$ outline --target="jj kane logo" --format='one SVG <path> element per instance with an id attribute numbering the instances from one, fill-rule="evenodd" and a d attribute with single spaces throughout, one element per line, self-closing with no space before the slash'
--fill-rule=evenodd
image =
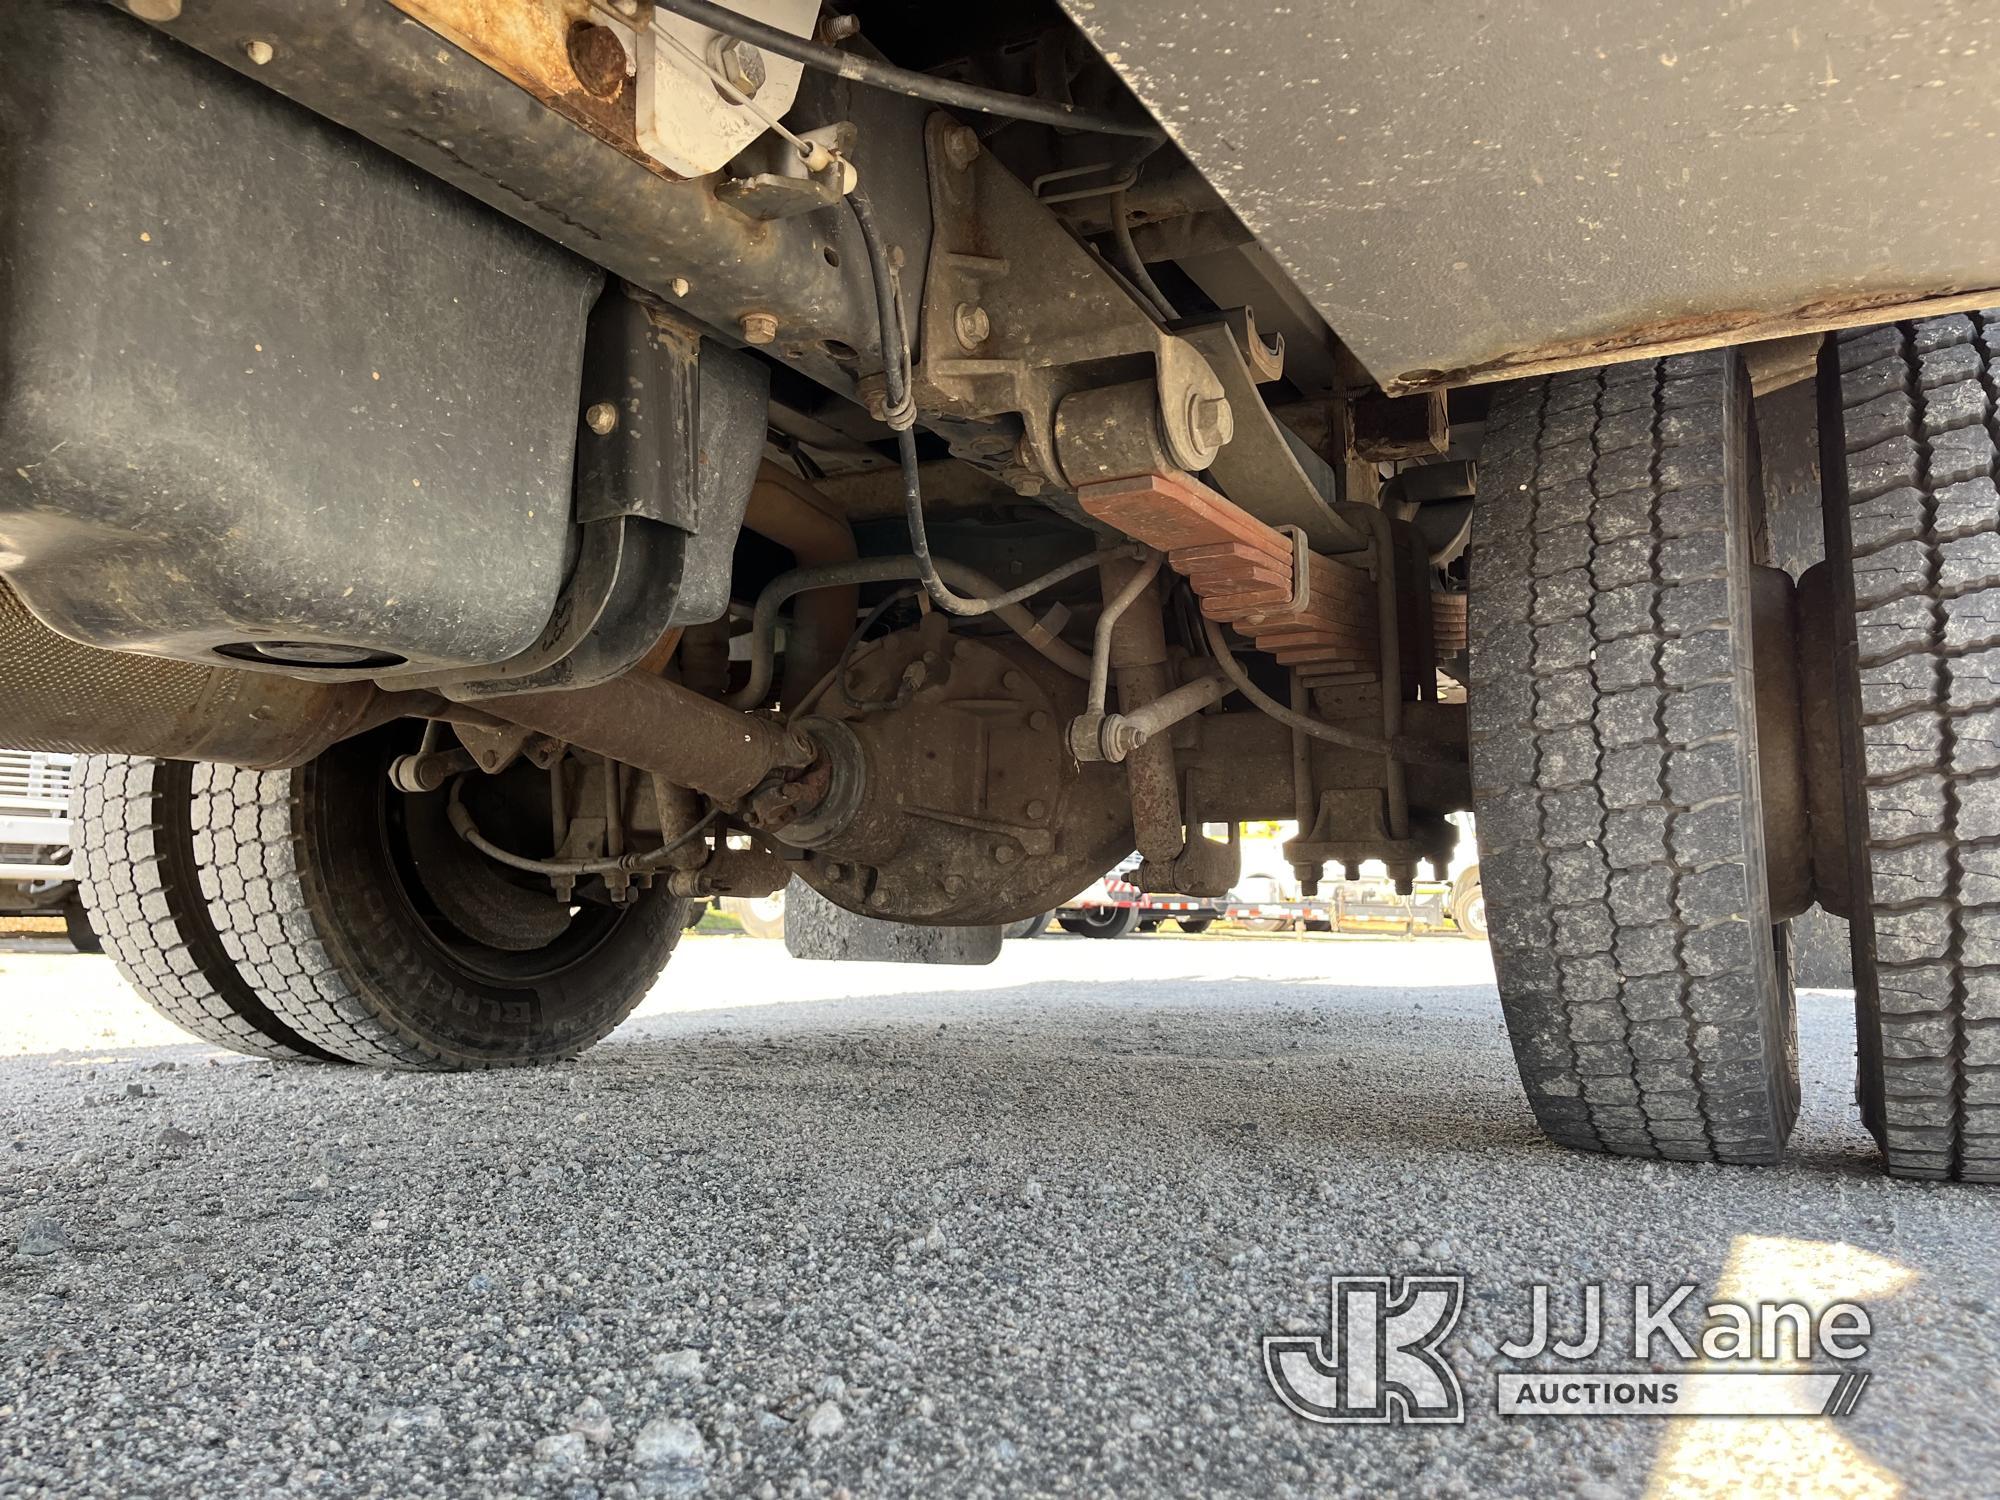
<path id="1" fill-rule="evenodd" d="M 1397 1280 L 1386 1276 L 1336 1276 L 1331 1279 L 1329 1332 L 1324 1336 L 1269 1335 L 1263 1339 L 1264 1372 L 1281 1401 L 1295 1414 L 1315 1423 L 1462 1423 L 1465 1416 L 1459 1377 L 1439 1351 L 1463 1310 L 1465 1277 L 1457 1275 L 1408 1275 Z"/>
<path id="2" fill-rule="evenodd" d="M 1696 1285 L 1683 1284 L 1663 1294 L 1647 1284 L 1630 1288 L 1630 1357 L 1641 1369 L 1586 1369 L 1581 1362 L 1623 1357 L 1624 1349 L 1606 1340 L 1606 1287 L 1592 1282 L 1582 1288 L 1574 1337 L 1562 1337 L 1553 1327 L 1548 1285 L 1530 1287 L 1526 1335 L 1499 1344 L 1498 1352 L 1514 1363 L 1542 1365 L 1496 1373 L 1494 1406 L 1500 1416 L 1585 1416 L 1846 1415 L 1854 1410 L 1871 1376 L 1861 1370 L 1812 1368 L 1814 1356 L 1846 1365 L 1865 1356 L 1873 1325 L 1865 1308 L 1847 1301 L 1814 1308 L 1799 1302 L 1695 1302 Z M 1313 1423 L 1463 1423 L 1466 1409 L 1459 1377 L 1443 1351 L 1464 1310 L 1466 1277 L 1454 1274 L 1333 1276 L 1325 1332 L 1270 1334 L 1262 1339 L 1263 1372 L 1279 1400 L 1296 1415 Z"/>

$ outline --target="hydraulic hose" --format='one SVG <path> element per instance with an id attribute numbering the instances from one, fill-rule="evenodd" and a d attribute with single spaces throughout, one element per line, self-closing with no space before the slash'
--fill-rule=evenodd
<path id="1" fill-rule="evenodd" d="M 789 571 L 772 580 L 760 593 L 755 606 L 750 634 L 750 675 L 744 686 L 725 700 L 732 708 L 749 709 L 759 707 L 770 692 L 775 654 L 775 634 L 778 612 L 790 597 L 810 590 L 922 578 L 921 563 L 914 556 L 891 556 Z M 1074 676 L 1087 679 L 1091 676 L 1090 660 L 1042 628 L 1035 618 L 1016 602 L 997 602 L 992 612 L 1044 656 Z M 997 587 L 980 573 L 961 564 L 946 561 L 937 565 L 964 587 L 987 591 Z M 1036 581 L 1036 588 L 1100 565 L 1101 555 L 1093 552 L 1070 561 Z"/>

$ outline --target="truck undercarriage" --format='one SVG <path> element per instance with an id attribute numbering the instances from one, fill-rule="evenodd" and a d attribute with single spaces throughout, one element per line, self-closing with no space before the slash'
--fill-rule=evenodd
<path id="1" fill-rule="evenodd" d="M 1539 137 L 1522 103 L 1390 87 L 1390 59 L 1330 105 L 1325 71 L 1402 24 L 1360 6 L 1337 37 L 1098 5 L 1001 4 L 969 17 L 891 3 L 838 13 L 801 0 L 381 0 L 307 8 L 257 0 L 36 1 L 0 16 L 0 741 L 86 753 L 84 884 L 125 915 L 105 940 L 157 1005 L 211 1039 L 264 1052 L 408 1066 L 490 1066 L 573 1052 L 611 1029 L 658 975 L 691 898 L 765 896 L 797 877 L 837 913 L 958 932 L 960 957 L 1070 897 L 1136 849 L 1141 890 L 1225 898 L 1239 852 L 1202 825 L 1295 817 L 1287 856 L 1305 889 L 1380 859 L 1401 891 L 1451 857 L 1454 812 L 1477 811 L 1499 980 L 1529 1095 L 1551 1136 L 1578 1149 L 1749 1162 L 1776 1159 L 1798 1101 L 1783 923 L 1816 903 L 1854 922 L 1863 1110 L 1896 1171 L 1977 1178 L 2000 1172 L 2000 1094 L 1989 1094 L 1985 863 L 1985 597 L 1996 540 L 1991 239 L 1955 209 L 1840 219 L 1860 189 L 1810 180 L 1835 227 L 1789 253 L 1803 208 L 1768 182 L 1856 133 L 1770 17 L 1679 24 L 1581 6 L 1552 48 L 1607 58 Z M 1812 130 L 1719 132 L 1672 189 L 1654 133 L 1793 90 Z M 1779 513 L 1770 455 L 1819 445 L 1825 512 Z M 1902 129 L 1918 134 L 1978 81 L 1949 60 Z M 1513 56 L 1481 36 L 1429 39 L 1476 78 Z M 1802 18 L 1833 58 L 1864 46 L 1850 16 Z M 1997 170 L 1967 146 L 1939 166 L 1969 191 Z M 1636 273 L 1614 248 L 1671 227 Z M 1605 220 L 1559 245 L 1549 236 L 1581 206 Z"/>

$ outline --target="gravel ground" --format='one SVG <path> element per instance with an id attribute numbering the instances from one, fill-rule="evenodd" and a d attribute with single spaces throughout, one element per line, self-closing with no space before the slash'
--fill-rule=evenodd
<path id="1" fill-rule="evenodd" d="M 619 1034 L 574 1065 L 486 1076 L 421 1076 L 229 1059 L 151 1016 L 103 961 L 16 939 L 0 955 L 0 1493 L 10 1496 L 876 1494 L 1989 1494 L 2000 1443 L 1995 1321 L 2000 1193 L 1887 1182 L 1851 1110 L 1848 998 L 1802 996 L 1805 1113 L 1783 1170 L 1721 1170 L 1568 1157 L 1539 1140 L 1514 1077 L 1485 951 L 1464 942 L 1157 937 L 1108 943 L 1049 936 L 976 971 L 802 964 L 746 938 L 691 937 L 659 991 Z M 1549 1281 L 1564 1312 L 1589 1278 L 1629 1308 L 1628 1284 L 1700 1282 L 1701 1295 L 1856 1297 L 1874 1313 L 1873 1384 L 1853 1417 L 1779 1420 L 1500 1419 L 1491 1410 L 1495 1344 L 1526 1329 L 1526 1284 Z M 1329 1272 L 1465 1271 L 1468 1311 L 1449 1348 L 1470 1408 L 1463 1427 L 1314 1428 L 1286 1414 L 1261 1379 L 1258 1336 L 1323 1320 Z"/>

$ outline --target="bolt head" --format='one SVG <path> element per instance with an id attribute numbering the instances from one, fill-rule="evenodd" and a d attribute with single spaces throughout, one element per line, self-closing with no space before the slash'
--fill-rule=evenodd
<path id="1" fill-rule="evenodd" d="M 969 350 L 976 348 L 987 340 L 991 332 L 991 318 L 982 306 L 970 303 L 959 303 L 955 311 L 955 327 L 958 339 L 962 346 Z"/>
<path id="2" fill-rule="evenodd" d="M 1010 843 L 1003 843 L 996 846 L 993 852 L 994 861 L 1002 866 L 1013 864 L 1020 856 L 1020 850 L 1014 845 Z"/>
<path id="3" fill-rule="evenodd" d="M 730 85 L 747 98 L 755 98 L 767 79 L 767 66 L 762 51 L 738 38 L 719 36 L 711 49 L 711 60 Z"/>
<path id="4" fill-rule="evenodd" d="M 683 298 L 687 296 L 690 290 L 690 283 L 686 278 L 675 276 L 669 283 L 670 290 L 674 296 Z"/>
<path id="5" fill-rule="evenodd" d="M 766 312 L 755 312 L 744 315 L 740 321 L 740 332 L 745 343 L 753 345 L 767 345 L 775 341 L 779 323 L 774 315 Z"/>
<path id="6" fill-rule="evenodd" d="M 611 402 L 599 402 L 593 404 L 586 410 L 585 417 L 586 424 L 592 432 L 600 436 L 607 436 L 617 428 L 619 419 L 616 407 Z"/>
<path id="7" fill-rule="evenodd" d="M 961 170 L 967 169 L 980 153 L 981 143 L 977 132 L 970 127 L 961 125 L 952 128 L 945 134 L 944 147 L 947 159 L 954 168 Z"/>
<path id="8" fill-rule="evenodd" d="M 1026 804 L 1025 815 L 1032 820 L 1039 820 L 1047 814 L 1047 804 L 1043 800 L 1035 799 Z"/>
<path id="9" fill-rule="evenodd" d="M 153 22 L 166 22 L 179 19 L 182 9 L 182 0 L 123 0 L 129 13 L 142 20 Z"/>
<path id="10" fill-rule="evenodd" d="M 1189 427 L 1197 442 L 1207 449 L 1219 449 L 1233 438 L 1234 431 L 1233 412 L 1226 397 L 1205 395 L 1197 393 L 1190 397 L 1189 412 Z"/>
<path id="11" fill-rule="evenodd" d="M 267 41 L 258 39 L 247 42 L 244 50 L 249 61 L 255 65 L 262 66 L 269 63 L 275 55 L 273 46 Z"/>

